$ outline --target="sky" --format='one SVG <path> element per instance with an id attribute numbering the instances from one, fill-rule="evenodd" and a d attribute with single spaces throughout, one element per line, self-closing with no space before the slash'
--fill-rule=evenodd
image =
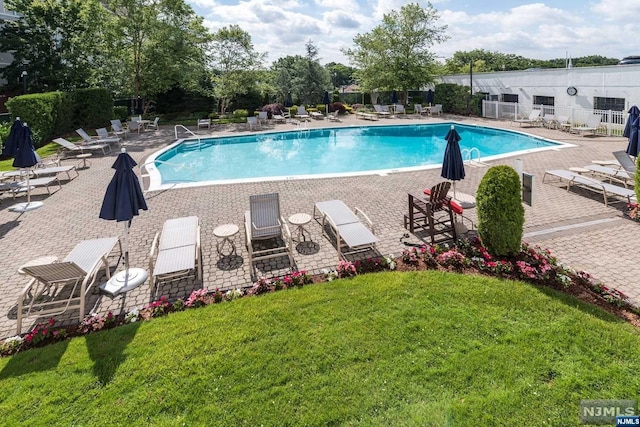
<path id="1" fill-rule="evenodd" d="M 434 0 L 430 2 L 440 15 L 437 25 L 446 25 L 447 42 L 434 45 L 431 49 L 442 63 L 457 51 L 481 49 L 536 59 L 547 59 L 599 55 L 619 59 L 631 55 L 640 55 L 640 45 L 636 36 L 640 33 L 640 0 L 568 0 L 540 2 L 491 0 Z M 186 0 L 196 13 L 204 18 L 206 26 L 214 32 L 225 26 L 236 24 L 250 34 L 256 51 L 267 54 L 267 64 L 287 55 L 304 55 L 306 42 L 311 39 L 318 49 L 321 64 L 336 62 L 350 65 L 348 59 L 341 53 L 341 48 L 352 48 L 354 35 L 368 32 L 381 23 L 384 14 L 400 8 L 411 1 L 403 0 Z M 426 0 L 416 0 L 420 5 L 427 6 Z"/>

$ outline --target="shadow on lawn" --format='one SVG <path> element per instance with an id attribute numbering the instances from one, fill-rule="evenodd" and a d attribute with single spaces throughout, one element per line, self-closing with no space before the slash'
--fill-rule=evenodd
<path id="1" fill-rule="evenodd" d="M 16 377 L 35 372 L 42 372 L 55 369 L 58 365 L 69 344 L 69 340 L 65 340 L 60 342 L 41 348 L 15 354 L 4 367 L 0 373 L 0 380 L 6 379 L 12 377 Z"/>
<path id="2" fill-rule="evenodd" d="M 112 379 L 117 369 L 126 359 L 125 350 L 128 345 L 133 339 L 140 325 L 140 321 L 124 326 L 117 327 L 102 333 L 90 333 L 85 336 L 85 340 L 89 356 L 94 363 L 93 368 L 94 375 L 102 385 L 108 384 Z"/>

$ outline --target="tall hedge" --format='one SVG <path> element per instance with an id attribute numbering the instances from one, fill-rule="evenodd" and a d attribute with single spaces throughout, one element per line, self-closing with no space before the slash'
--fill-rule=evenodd
<path id="1" fill-rule="evenodd" d="M 113 100 L 108 90 L 104 88 L 90 88 L 86 89 L 79 89 L 71 92 L 72 102 L 74 109 L 74 121 L 73 125 L 76 127 L 98 128 L 107 126 L 113 117 Z"/>
<path id="2" fill-rule="evenodd" d="M 496 256 L 507 256 L 514 255 L 520 252 L 524 220 L 524 210 L 521 199 L 521 184 L 517 172 L 510 166 L 502 165 L 491 167 L 484 176 L 479 186 L 476 197 L 478 222 L 478 232 L 484 247 L 492 254 Z"/>
<path id="3" fill-rule="evenodd" d="M 71 101 L 71 97 L 66 93 L 60 92 L 50 92 L 48 93 L 29 94 L 10 98 L 6 103 L 7 108 L 11 114 L 12 118 L 19 117 L 30 126 L 34 137 L 34 144 L 38 147 L 42 146 L 44 141 L 51 139 L 54 136 L 68 131 L 72 122 L 73 108 Z"/>
<path id="4" fill-rule="evenodd" d="M 79 127 L 94 128 L 107 126 L 113 114 L 113 101 L 107 89 L 100 88 L 82 89 L 68 93 L 64 92 L 54 92 L 30 94 L 12 97 L 6 102 L 7 109 L 11 113 L 12 119 L 19 117 L 29 125 L 33 133 L 36 148 L 42 146 L 44 142 L 74 130 Z"/>

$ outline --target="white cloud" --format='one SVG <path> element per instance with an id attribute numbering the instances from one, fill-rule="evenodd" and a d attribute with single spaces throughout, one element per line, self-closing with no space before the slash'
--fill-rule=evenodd
<path id="1" fill-rule="evenodd" d="M 315 0 L 315 4 L 321 7 L 333 10 L 338 10 L 347 11 L 351 13 L 359 11 L 359 4 L 354 0 Z"/>
<path id="2" fill-rule="evenodd" d="M 638 17 L 640 14 L 640 2 L 637 0 L 601 0 L 590 8 L 596 16 L 609 21 L 631 21 L 638 22 Z"/>

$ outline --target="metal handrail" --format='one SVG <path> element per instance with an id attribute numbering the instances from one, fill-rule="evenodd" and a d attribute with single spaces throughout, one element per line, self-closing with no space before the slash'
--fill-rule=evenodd
<path id="1" fill-rule="evenodd" d="M 201 147 L 201 140 L 200 136 L 199 136 L 189 129 L 183 125 L 179 124 L 178 124 L 174 126 L 174 133 L 176 141 L 178 138 L 178 128 L 182 129 L 193 136 L 197 138 L 198 144 L 198 149 L 202 148 Z"/>
<path id="2" fill-rule="evenodd" d="M 469 149 L 465 149 L 461 150 L 462 158 L 463 156 L 463 161 L 472 161 L 472 154 L 473 152 L 477 152 L 477 162 L 481 164 L 481 158 L 479 149 L 475 147 L 473 147 Z"/>

